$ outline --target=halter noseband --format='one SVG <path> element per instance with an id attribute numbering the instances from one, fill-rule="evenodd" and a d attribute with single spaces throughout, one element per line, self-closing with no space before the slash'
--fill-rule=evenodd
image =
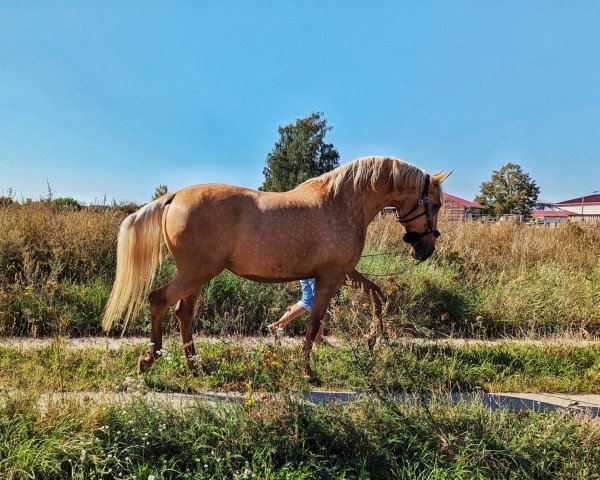
<path id="1" fill-rule="evenodd" d="M 422 193 L 417 203 L 413 207 L 412 209 L 402 216 L 398 215 L 398 210 L 396 210 L 396 221 L 404 224 L 412 221 L 422 216 L 425 216 L 428 224 L 428 230 L 422 233 L 416 232 L 408 232 L 404 234 L 403 241 L 407 243 L 415 243 L 425 236 L 432 235 L 436 238 L 440 237 L 440 232 L 436 229 L 434 229 L 430 213 L 430 200 L 428 195 L 430 183 L 430 175 L 426 174 L 424 186 Z M 424 206 L 424 211 L 410 218 L 408 218 L 415 210 L 422 205 Z"/>

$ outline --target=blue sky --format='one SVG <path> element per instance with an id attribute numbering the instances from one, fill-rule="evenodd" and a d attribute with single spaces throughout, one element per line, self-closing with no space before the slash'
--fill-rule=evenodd
<path id="1" fill-rule="evenodd" d="M 23 197 L 44 195 L 48 180 L 57 196 L 70 196 L 89 202 L 102 197 L 146 201 L 159 183 L 173 190 L 194 183 L 223 182 L 256 188 L 262 181 L 264 159 L 277 137 L 277 127 L 314 111 L 323 111 L 333 129 L 327 137 L 340 152 L 342 163 L 370 153 L 400 157 L 428 170 L 455 169 L 446 186 L 449 192 L 472 199 L 491 172 L 509 161 L 521 164 L 537 181 L 544 199 L 563 200 L 600 187 L 600 2 L 548 1 L 483 2 L 479 1 L 351 2 L 295 1 L 281 2 L 2 2 L 0 9 L 0 191 L 12 187 Z"/>

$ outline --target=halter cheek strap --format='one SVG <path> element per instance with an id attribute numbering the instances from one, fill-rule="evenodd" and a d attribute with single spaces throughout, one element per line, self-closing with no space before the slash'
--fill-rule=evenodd
<path id="1" fill-rule="evenodd" d="M 424 186 L 421 196 L 416 204 L 405 215 L 401 216 L 396 212 L 396 220 L 401 223 L 408 223 L 422 216 L 425 216 L 428 224 L 428 230 L 424 232 L 407 232 L 403 237 L 403 241 L 407 243 L 415 243 L 425 236 L 432 235 L 436 238 L 440 237 L 440 232 L 438 230 L 433 228 L 433 222 L 430 213 L 430 200 L 428 195 L 430 184 L 430 177 L 428 173 L 425 178 Z M 425 207 L 422 213 L 417 214 L 412 217 L 407 218 L 421 206 Z"/>

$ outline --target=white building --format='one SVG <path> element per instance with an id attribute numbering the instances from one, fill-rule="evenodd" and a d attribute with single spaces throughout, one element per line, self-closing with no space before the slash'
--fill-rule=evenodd
<path id="1" fill-rule="evenodd" d="M 592 194 L 581 197 L 555 203 L 554 205 L 559 208 L 566 211 L 572 212 L 579 215 L 600 215 L 600 194 Z"/>

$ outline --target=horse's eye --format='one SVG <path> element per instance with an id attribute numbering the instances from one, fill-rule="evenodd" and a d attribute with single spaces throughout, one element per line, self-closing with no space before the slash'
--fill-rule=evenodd
<path id="1" fill-rule="evenodd" d="M 435 212 L 439 211 L 439 210 L 441 207 L 441 205 L 439 204 L 434 204 L 433 207 L 433 211 Z"/>

